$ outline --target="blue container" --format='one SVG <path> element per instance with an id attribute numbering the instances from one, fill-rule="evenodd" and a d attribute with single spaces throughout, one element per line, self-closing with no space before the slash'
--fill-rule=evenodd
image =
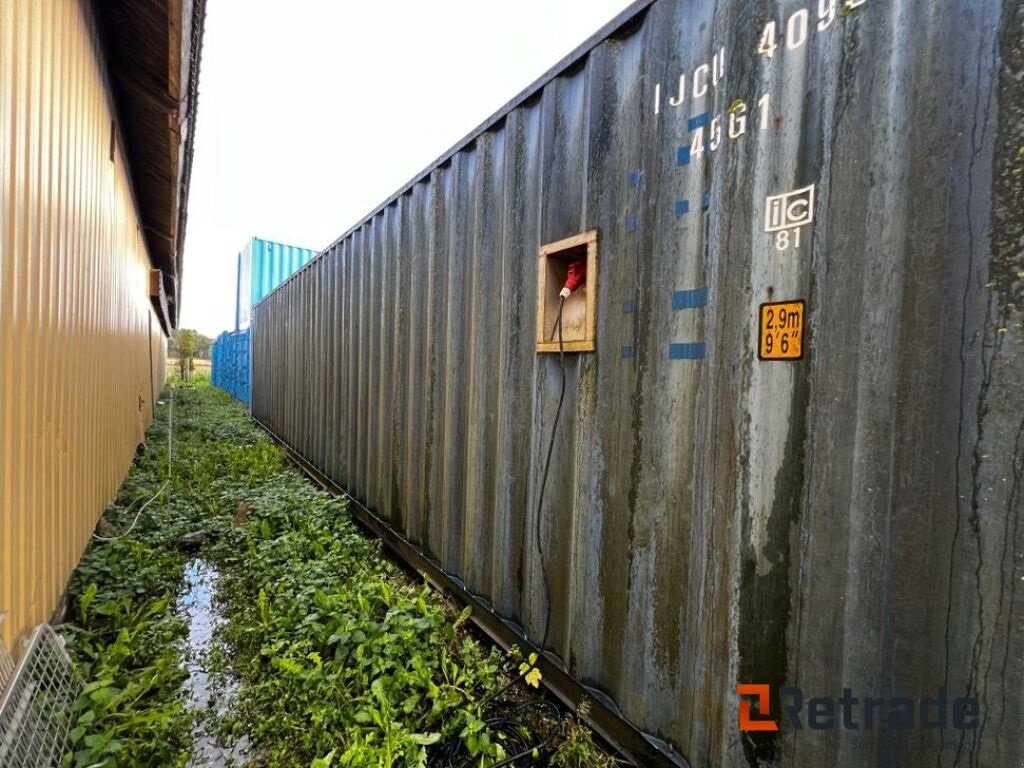
<path id="1" fill-rule="evenodd" d="M 239 254 L 238 262 L 236 306 L 236 331 L 249 327 L 252 307 L 286 279 L 315 257 L 316 251 L 264 240 L 254 237 Z"/>
<path id="2" fill-rule="evenodd" d="M 234 332 L 223 332 L 212 345 L 212 370 L 211 377 L 213 385 L 230 393 L 248 407 L 251 402 L 251 361 L 249 328 L 253 306 L 284 281 L 316 256 L 315 251 L 256 238 L 252 238 L 238 255 L 238 264 L 236 290 L 236 326 Z"/>
<path id="3" fill-rule="evenodd" d="M 214 342 L 211 349 L 212 359 L 212 369 L 211 378 L 213 385 L 226 391 L 248 407 L 251 402 L 251 376 L 250 331 L 222 332 Z"/>

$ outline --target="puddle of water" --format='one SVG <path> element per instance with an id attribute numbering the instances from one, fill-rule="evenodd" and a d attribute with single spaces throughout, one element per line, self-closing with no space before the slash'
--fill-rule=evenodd
<path id="1" fill-rule="evenodd" d="M 205 560 L 195 559 L 187 564 L 184 572 L 185 588 L 177 604 L 177 611 L 189 624 L 185 657 L 188 674 L 185 687 L 194 707 L 200 714 L 193 731 L 194 747 L 189 768 L 215 768 L 246 765 L 250 748 L 248 737 L 244 735 L 236 741 L 224 744 L 217 742 L 216 733 L 211 732 L 212 720 L 229 713 L 232 701 L 237 691 L 237 681 L 219 674 L 215 684 L 207 667 L 213 644 L 213 634 L 223 621 L 214 606 L 218 576 L 216 568 Z"/>

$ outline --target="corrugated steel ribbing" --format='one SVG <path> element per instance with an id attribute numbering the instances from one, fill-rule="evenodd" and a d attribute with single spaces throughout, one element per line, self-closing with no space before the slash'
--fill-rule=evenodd
<path id="1" fill-rule="evenodd" d="M 534 352 L 537 254 L 542 244 L 595 228 L 600 232 L 597 353 L 567 356 L 569 384 L 542 520 L 553 593 L 551 647 L 575 675 L 613 696 L 628 719 L 672 742 L 696 766 L 1006 765 L 1024 755 L 1024 651 L 1021 495 L 1024 455 L 1021 263 L 1021 93 L 1013 78 L 1023 69 L 1020 8 L 1013 2 L 899 0 L 833 3 L 662 0 L 642 4 L 479 129 L 255 308 L 253 415 L 513 620 L 542 635 L 546 606 L 532 529 L 539 477 L 558 393 L 558 357 Z M 930 731 L 954 748 L 905 748 L 878 732 L 798 730 L 740 734 L 736 683 L 770 683 L 776 714 L 778 686 L 799 684 L 808 696 L 934 696 L 939 688 L 980 700 L 982 731 Z M 803 361 L 758 360 L 759 308 L 763 302 L 806 300 Z"/>
<path id="2" fill-rule="evenodd" d="M 317 255 L 316 251 L 256 238 L 252 238 L 243 250 L 239 253 L 238 262 L 236 312 L 236 330 L 248 328 L 251 318 L 251 308 L 287 278 L 313 259 Z"/>
<path id="3" fill-rule="evenodd" d="M 150 262 L 139 225 L 122 148 L 110 159 L 111 126 L 114 118 L 87 4 L 74 0 L 3 0 L 0 9 L 0 357 L 0 612 L 10 612 L 0 628 L 10 649 L 36 624 L 49 619 L 104 507 L 116 492 L 152 417 L 154 401 L 164 383 L 166 343 L 149 301 Z"/>
<path id="4" fill-rule="evenodd" d="M 243 403 L 249 406 L 251 398 L 250 390 L 251 380 L 250 353 L 250 333 L 249 329 L 232 333 L 226 332 L 219 335 L 211 346 L 212 362 L 211 382 L 215 386 L 224 390 Z"/>
<path id="5" fill-rule="evenodd" d="M 249 328 L 252 307 L 283 281 L 317 256 L 315 251 L 252 237 L 238 256 L 236 295 L 236 321 L 235 332 L 225 332 L 219 336 L 212 349 L 212 384 L 228 392 L 246 405 L 250 404 L 251 377 Z"/>

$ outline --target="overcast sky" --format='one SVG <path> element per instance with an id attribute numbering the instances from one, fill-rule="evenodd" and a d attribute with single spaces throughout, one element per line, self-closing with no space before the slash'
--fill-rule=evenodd
<path id="1" fill-rule="evenodd" d="M 186 237 L 181 325 L 212 336 L 233 325 L 237 253 L 252 235 L 318 250 L 326 246 L 630 3 L 626 0 L 295 0 L 210 0 L 203 47 L 199 108 Z"/>

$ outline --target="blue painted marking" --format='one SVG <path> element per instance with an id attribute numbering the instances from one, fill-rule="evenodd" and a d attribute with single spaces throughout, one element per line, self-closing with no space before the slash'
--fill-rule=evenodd
<path id="1" fill-rule="evenodd" d="M 638 223 L 636 215 L 627 217 L 627 230 L 630 232 L 637 231 Z"/>
<path id="2" fill-rule="evenodd" d="M 698 308 L 707 306 L 709 298 L 709 293 L 706 287 L 697 289 L 674 291 L 672 297 L 672 309 L 677 310 Z"/>
<path id="3" fill-rule="evenodd" d="M 703 197 L 702 207 L 705 209 L 709 209 L 711 202 L 711 193 L 705 193 Z"/>
<path id="4" fill-rule="evenodd" d="M 627 314 L 634 312 L 635 308 L 635 304 L 633 300 L 626 300 L 623 304 L 623 312 Z"/>
<path id="5" fill-rule="evenodd" d="M 632 187 L 636 187 L 639 185 L 640 177 L 640 170 L 632 170 L 629 175 L 629 185 Z"/>
<path id="6" fill-rule="evenodd" d="M 689 146 L 681 146 L 678 148 L 677 161 L 677 165 L 682 166 L 690 164 L 691 160 L 691 151 Z"/>
<path id="7" fill-rule="evenodd" d="M 689 206 L 689 201 L 685 200 L 678 200 L 675 204 L 675 213 L 678 215 L 683 215 L 688 213 L 690 209 Z"/>
<path id="8" fill-rule="evenodd" d="M 688 122 L 688 130 L 693 131 L 699 128 L 708 126 L 710 123 L 710 112 L 706 112 L 691 118 Z"/>
<path id="9" fill-rule="evenodd" d="M 674 359 L 693 360 L 706 358 L 706 344 L 702 342 L 700 343 L 671 343 L 669 346 L 669 358 Z"/>
<path id="10" fill-rule="evenodd" d="M 621 357 L 625 359 L 626 358 L 633 358 L 633 346 L 621 346 Z"/>

